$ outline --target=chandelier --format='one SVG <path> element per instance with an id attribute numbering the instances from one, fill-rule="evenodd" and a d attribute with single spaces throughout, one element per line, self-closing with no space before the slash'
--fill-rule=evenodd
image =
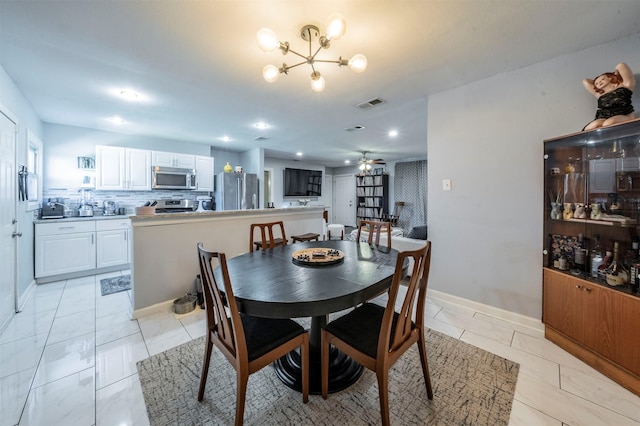
<path id="1" fill-rule="evenodd" d="M 367 58 L 361 54 L 356 54 L 350 59 L 344 59 L 340 57 L 336 60 L 322 60 L 316 58 L 321 49 L 329 49 L 331 41 L 337 40 L 343 36 L 346 30 L 346 22 L 340 14 L 333 14 L 328 19 L 326 35 L 320 37 L 320 29 L 314 25 L 304 25 L 300 31 L 300 37 L 308 43 L 308 55 L 301 54 L 290 48 L 289 42 L 280 42 L 273 30 L 266 28 L 261 29 L 257 34 L 258 45 L 264 52 L 272 52 L 279 48 L 284 55 L 290 52 L 302 58 L 301 62 L 291 65 L 284 63 L 279 67 L 270 64 L 265 66 L 262 73 L 265 80 L 270 83 L 277 81 L 281 73 L 287 74 L 290 69 L 307 63 L 311 68 L 311 87 L 316 92 L 321 92 L 325 86 L 325 80 L 316 68 L 315 63 L 335 63 L 339 66 L 348 66 L 356 72 L 361 73 L 367 68 Z M 314 53 L 312 43 L 317 39 L 318 46 Z"/>

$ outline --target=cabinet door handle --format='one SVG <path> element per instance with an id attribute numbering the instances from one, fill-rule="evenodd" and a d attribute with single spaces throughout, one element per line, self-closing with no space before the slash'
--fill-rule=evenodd
<path id="1" fill-rule="evenodd" d="M 91 237 L 91 243 L 93 246 L 94 242 L 94 234 L 92 234 Z"/>
<path id="2" fill-rule="evenodd" d="M 583 287 L 580 285 L 576 285 L 577 290 L 578 289 L 582 289 Z"/>
<path id="3" fill-rule="evenodd" d="M 585 286 L 584 290 L 588 292 L 591 292 L 593 290 L 590 288 L 586 288 Z"/>
<path id="4" fill-rule="evenodd" d="M 59 227 L 60 230 L 65 229 L 75 229 L 75 226 L 63 226 Z"/>

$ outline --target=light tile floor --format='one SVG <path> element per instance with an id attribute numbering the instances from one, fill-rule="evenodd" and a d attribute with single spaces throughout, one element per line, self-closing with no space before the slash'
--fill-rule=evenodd
<path id="1" fill-rule="evenodd" d="M 198 308 L 188 315 L 176 315 L 169 311 L 146 316 L 136 321 L 129 320 L 129 291 L 101 297 L 99 279 L 129 273 L 122 271 L 118 273 L 68 280 L 38 286 L 23 311 L 15 316 L 0 336 L 0 425 L 148 425 L 148 419 L 136 369 L 137 361 L 203 335 L 205 330 L 204 312 Z M 545 339 L 542 332 L 481 314 L 466 308 L 428 299 L 426 325 L 433 329 L 519 363 L 520 369 L 509 425 L 640 425 L 640 398 L 634 395 Z"/>

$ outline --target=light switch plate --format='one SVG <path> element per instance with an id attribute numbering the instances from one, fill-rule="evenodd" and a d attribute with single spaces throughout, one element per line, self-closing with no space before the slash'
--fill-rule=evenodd
<path id="1" fill-rule="evenodd" d="M 443 179 L 442 183 L 442 187 L 443 191 L 450 191 L 451 189 L 451 179 Z"/>

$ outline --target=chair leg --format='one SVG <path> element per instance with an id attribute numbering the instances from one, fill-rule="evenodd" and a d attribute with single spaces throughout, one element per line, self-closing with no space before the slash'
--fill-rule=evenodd
<path id="1" fill-rule="evenodd" d="M 235 426 L 242 426 L 243 424 L 244 409 L 245 403 L 247 386 L 248 382 L 248 374 L 243 374 L 239 372 L 237 374 L 237 390 L 236 407 L 236 411 Z"/>
<path id="2" fill-rule="evenodd" d="M 426 346 L 426 342 L 424 334 L 424 331 L 423 331 L 417 343 L 419 347 L 419 350 L 424 379 L 427 390 L 428 399 L 433 400 L 433 394 L 428 365 L 427 359 Z"/>
<path id="3" fill-rule="evenodd" d="M 388 369 L 384 368 L 383 367 L 382 371 L 377 371 L 376 373 L 378 380 L 379 395 L 380 403 L 380 407 L 382 422 L 383 426 L 388 426 L 390 423 L 389 409 L 388 390 Z"/>
<path id="4" fill-rule="evenodd" d="M 323 399 L 327 399 L 328 395 L 328 388 L 329 350 L 328 334 L 323 328 L 321 331 L 321 391 Z"/>
<path id="5" fill-rule="evenodd" d="M 211 354 L 212 352 L 213 344 L 207 336 L 205 347 L 205 351 L 202 370 L 198 395 L 198 401 L 202 401 L 203 399 L 206 383 L 210 361 Z"/>
<path id="6" fill-rule="evenodd" d="M 306 403 L 308 402 L 309 387 L 309 359 L 310 355 L 309 350 L 309 336 L 306 332 L 303 337 L 303 344 L 301 349 L 302 361 L 302 386 L 303 402 Z"/>

